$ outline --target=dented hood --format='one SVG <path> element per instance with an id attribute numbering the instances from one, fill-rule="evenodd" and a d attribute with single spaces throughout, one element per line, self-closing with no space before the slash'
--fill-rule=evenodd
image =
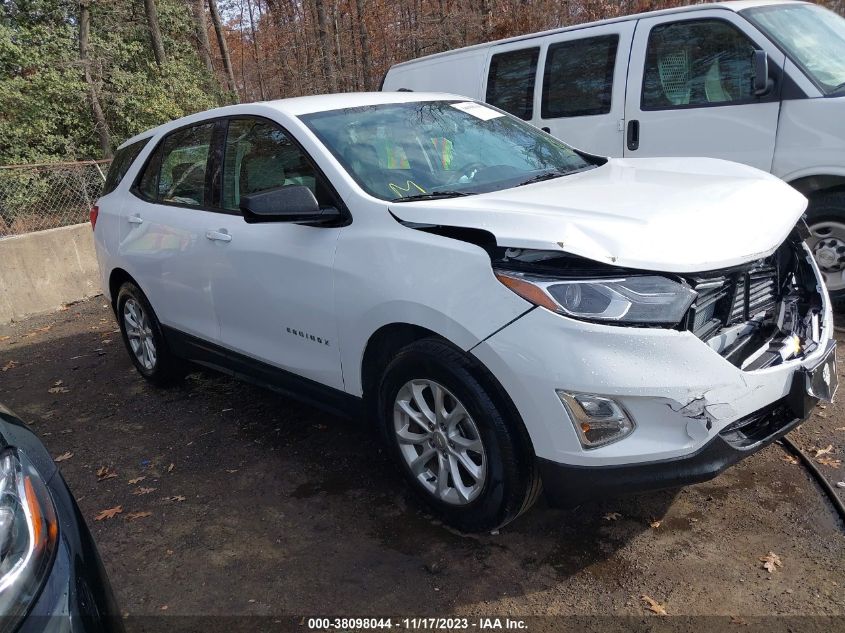
<path id="1" fill-rule="evenodd" d="M 808 202 L 801 194 L 770 174 L 733 162 L 703 158 L 610 159 L 605 165 L 569 176 L 500 191 L 459 198 L 390 204 L 391 213 L 404 222 L 481 229 L 492 233 L 501 247 L 563 251 L 597 261 L 631 268 L 680 273 L 713 270 L 739 264 L 769 255 L 782 243 L 801 216 Z"/>

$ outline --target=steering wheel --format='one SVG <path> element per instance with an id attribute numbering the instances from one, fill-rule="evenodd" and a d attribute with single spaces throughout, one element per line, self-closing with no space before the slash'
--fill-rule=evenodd
<path id="1" fill-rule="evenodd" d="M 454 171 L 451 181 L 453 183 L 460 181 L 462 178 L 466 177 L 467 181 L 472 181 L 478 171 L 487 167 L 488 166 L 479 161 L 473 161 L 465 165 Z"/>

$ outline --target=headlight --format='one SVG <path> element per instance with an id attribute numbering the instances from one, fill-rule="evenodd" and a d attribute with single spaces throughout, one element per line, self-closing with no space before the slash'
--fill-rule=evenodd
<path id="1" fill-rule="evenodd" d="M 24 615 L 49 571 L 58 536 L 58 527 L 54 505 L 44 482 L 24 454 L 9 448 L 0 454 L 0 618 L 10 622 Z"/>
<path id="2" fill-rule="evenodd" d="M 495 271 L 496 278 L 511 290 L 531 303 L 571 317 L 597 321 L 642 324 L 677 324 L 682 319 L 697 295 L 692 289 L 662 276 L 647 275 L 602 279 L 551 279 L 507 271 Z"/>

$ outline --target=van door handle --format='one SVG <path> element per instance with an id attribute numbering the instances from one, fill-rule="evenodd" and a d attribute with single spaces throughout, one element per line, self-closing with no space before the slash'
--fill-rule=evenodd
<path id="1" fill-rule="evenodd" d="M 639 148 L 640 130 L 640 124 L 638 120 L 630 120 L 627 129 L 627 148 L 631 151 L 635 151 Z"/>
<path id="2" fill-rule="evenodd" d="M 138 213 L 134 215 L 127 218 L 127 222 L 131 224 L 139 225 L 143 223 L 143 220 Z"/>
<path id="3" fill-rule="evenodd" d="M 207 230 L 206 235 L 207 239 L 214 241 L 230 242 L 232 240 L 232 236 L 227 232 L 223 230 L 217 231 L 211 230 Z"/>

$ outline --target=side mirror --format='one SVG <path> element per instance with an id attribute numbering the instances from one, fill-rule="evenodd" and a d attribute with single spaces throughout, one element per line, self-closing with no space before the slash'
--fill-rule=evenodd
<path id="1" fill-rule="evenodd" d="M 755 96 L 762 96 L 768 93 L 773 86 L 774 82 L 769 77 L 768 60 L 768 56 L 766 52 L 761 50 L 755 50 L 753 54 L 753 64 L 754 76 L 752 81 L 753 92 Z"/>
<path id="2" fill-rule="evenodd" d="M 312 191 L 304 185 L 290 185 L 267 190 L 240 197 L 240 207 L 246 223 L 275 222 L 283 222 L 313 224 L 321 224 L 337 220 L 340 216 L 340 212 L 332 207 L 320 208 L 319 204 Z"/>

